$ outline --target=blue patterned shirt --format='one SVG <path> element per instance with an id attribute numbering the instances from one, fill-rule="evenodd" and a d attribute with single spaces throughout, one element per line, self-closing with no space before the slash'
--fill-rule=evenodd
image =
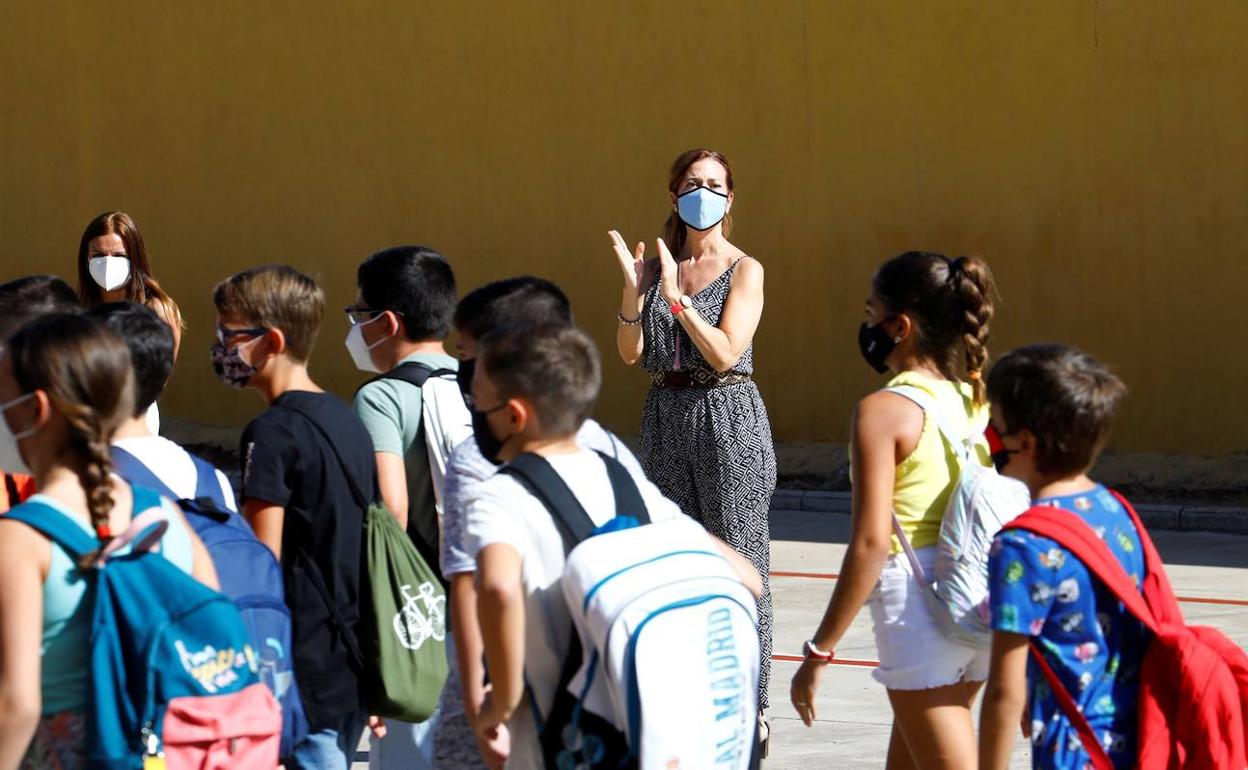
<path id="1" fill-rule="evenodd" d="M 1031 636 L 1087 718 L 1117 769 L 1135 766 L 1139 670 L 1148 635 L 1143 627 L 1079 560 L 1053 540 L 1020 530 L 1011 530 L 996 536 L 989 561 L 990 606 L 994 630 Z M 1036 664 L 1028 658 L 1029 707 L 1034 768 L 1083 768 L 1091 766 L 1076 729 L 1070 724 Z M 1035 505 L 1050 505 L 1077 514 L 1104 540 L 1138 587 L 1146 570 L 1140 540 L 1129 514 L 1107 489 L 1099 485 L 1087 493 L 1036 500 Z"/>

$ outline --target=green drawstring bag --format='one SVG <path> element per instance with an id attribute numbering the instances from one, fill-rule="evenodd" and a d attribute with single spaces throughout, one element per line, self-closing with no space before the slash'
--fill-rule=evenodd
<path id="1" fill-rule="evenodd" d="M 371 713 L 408 722 L 421 722 L 429 718 L 436 708 L 448 674 L 446 644 L 446 595 L 437 577 L 384 504 L 375 503 L 368 506 L 365 523 L 365 560 L 371 599 L 371 612 L 366 610 L 361 621 L 361 634 L 373 660 L 366 668 L 372 677 L 366 699 Z"/>
<path id="2" fill-rule="evenodd" d="M 355 634 L 348 629 L 339 614 L 315 565 L 307 558 L 307 570 L 354 658 L 358 661 L 363 675 L 365 703 L 370 714 L 415 723 L 427 720 L 435 711 L 448 674 L 446 643 L 446 595 L 440 581 L 385 505 L 364 494 L 333 440 L 315 419 L 295 407 L 288 408 L 308 420 L 325 438 L 337 458 L 355 500 L 365 512 L 364 551 L 367 590 L 361 594 L 361 618 Z"/>

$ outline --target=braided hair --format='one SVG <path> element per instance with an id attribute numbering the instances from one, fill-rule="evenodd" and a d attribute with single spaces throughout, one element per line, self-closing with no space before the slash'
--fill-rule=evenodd
<path id="1" fill-rule="evenodd" d="M 114 503 L 110 476 L 113 469 L 109 445 L 116 428 L 132 413 L 133 381 L 129 351 L 121 338 L 99 322 L 81 315 L 57 314 L 38 319 L 22 328 L 7 344 L 15 380 L 24 392 L 44 391 L 53 411 L 63 418 L 67 427 L 64 446 L 60 447 L 59 459 L 76 472 L 87 498 L 91 523 L 104 546 L 111 537 L 109 522 Z M 98 552 L 84 558 L 82 567 L 94 566 Z"/>
<path id="2" fill-rule="evenodd" d="M 945 376 L 957 380 L 969 380 L 975 402 L 982 405 L 988 401 L 983 377 L 988 361 L 989 325 L 994 313 L 995 284 L 989 267 L 983 260 L 966 256 L 950 259 L 937 253 L 910 251 L 888 260 L 878 271 L 873 282 L 874 291 L 890 312 L 908 314 L 916 329 L 918 351 L 931 359 Z"/>

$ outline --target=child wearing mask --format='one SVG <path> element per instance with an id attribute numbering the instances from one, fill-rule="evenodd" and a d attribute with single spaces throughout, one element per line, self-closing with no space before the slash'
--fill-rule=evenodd
<path id="1" fill-rule="evenodd" d="M 362 533 L 365 512 L 353 496 L 346 474 L 352 474 L 361 490 L 378 490 L 371 438 L 350 407 L 339 398 L 323 391 L 309 376 L 308 363 L 325 306 L 322 291 L 311 278 L 290 267 L 277 265 L 253 268 L 231 276 L 216 287 L 217 341 L 211 352 L 215 374 L 227 385 L 258 391 L 269 408 L 246 426 L 241 439 L 243 474 L 241 498 L 243 515 L 282 563 L 286 595 L 292 618 L 294 670 L 309 722 L 309 737 L 296 746 L 288 767 L 337 770 L 350 767 L 366 718 L 361 701 L 361 667 L 355 635 L 360 615 Z"/>
<path id="2" fill-rule="evenodd" d="M 1115 768 L 1135 768 L 1141 667 L 1149 633 L 1073 553 L 1047 537 L 1012 528 L 996 536 L 989 561 L 990 602 L 994 632 L 990 673 L 981 716 L 980 767 L 1007 768 L 1020 718 L 1030 734 L 1033 768 L 1086 768 L 1094 764 L 1027 648 L 1034 642 L 1086 718 Z M 1083 352 L 1063 345 L 1034 345 L 1012 351 L 995 364 L 987 380 L 993 428 L 1001 444 L 997 455 L 1004 473 L 1026 483 L 1037 506 L 1052 506 L 1076 515 L 1096 531 L 1138 587 L 1146 572 L 1140 536 L 1121 501 L 1087 475 L 1108 438 L 1111 421 L 1127 388 L 1098 360 Z"/>
<path id="3" fill-rule="evenodd" d="M 791 701 L 807 727 L 813 723 L 819 682 L 835 648 L 864 603 L 870 607 L 880 664 L 872 676 L 886 688 L 895 718 L 888 749 L 888 766 L 960 769 L 976 766 L 976 746 L 970 708 L 988 670 L 988 652 L 956 642 L 943 634 L 919 593 L 924 589 L 893 528 L 908 539 L 925 574 L 932 571 L 942 518 L 958 480 L 957 457 L 942 437 L 935 419 L 909 398 L 883 390 L 870 394 L 857 405 L 851 430 L 852 534 L 837 584 L 820 625 L 805 646 L 805 659 L 791 683 Z M 995 290 L 991 272 L 982 260 L 963 257 L 952 259 L 929 252 L 907 252 L 883 263 L 872 280 L 858 342 L 867 364 L 880 373 L 892 372 L 888 387 L 907 386 L 920 390 L 941 412 L 947 423 L 970 434 L 987 422 L 988 407 L 983 379 Z M 974 459 L 986 466 L 991 461 L 982 435 L 976 441 Z"/>
<path id="4" fill-rule="evenodd" d="M 498 472 L 497 442 L 484 431 L 484 420 L 478 415 L 476 436 L 469 436 L 453 453 L 446 470 L 441 560 L 443 577 L 448 580 L 455 654 L 442 704 L 444 727 L 435 740 L 435 766 L 467 770 L 480 767 L 483 757 L 489 767 L 501 767 L 507 755 L 508 737 L 503 727 L 492 741 L 474 745 L 471 726 L 487 691 L 480 629 L 477 623 L 476 561 L 467 551 L 466 511 L 483 492 L 486 481 Z M 469 397 L 479 340 L 507 327 L 572 325 L 572 311 L 566 295 L 553 282 L 530 275 L 494 281 L 469 292 L 456 307 L 453 320 L 460 353 L 459 383 L 465 397 Z M 636 458 L 624 443 L 591 418 L 583 421 L 576 441 L 585 448 L 602 452 L 619 461 L 639 484 L 647 480 Z M 493 460 L 482 456 L 485 450 Z"/>
<path id="5" fill-rule="evenodd" d="M 159 544 L 164 557 L 212 589 L 219 585 L 210 557 L 177 506 L 113 476 L 108 444 L 119 424 L 131 414 L 133 400 L 130 356 L 122 339 L 101 324 L 79 315 L 55 314 L 28 323 L 7 341 L 0 355 L 0 397 L 5 425 L 4 454 L 17 457 L 32 475 L 38 492 L 19 507 L 38 515 L 51 507 L 106 545 L 114 533 L 124 532 L 133 518 L 161 505 L 170 523 Z M 89 574 L 61 547 L 25 524 L 5 516 L 0 523 L 0 767 L 80 767 L 84 764 L 90 668 Z"/>
<path id="6" fill-rule="evenodd" d="M 469 415 L 456 383 L 457 360 L 447 354 L 443 343 L 449 332 L 456 299 L 455 277 L 449 263 L 437 252 L 424 246 L 398 246 L 375 253 L 357 268 L 358 296 L 345 310 L 350 328 L 345 344 L 357 368 L 377 375 L 356 392 L 352 406 L 372 438 L 382 499 L 407 532 L 420 554 L 437 575 L 444 480 L 447 462 L 456 445 L 470 434 Z M 384 738 L 372 742 L 368 761 L 374 770 L 418 770 L 452 765 L 434 762 L 434 748 L 444 715 L 441 708 L 419 725 L 388 719 Z M 467 751 L 475 754 L 469 734 L 459 740 Z"/>
<path id="7" fill-rule="evenodd" d="M 63 279 L 51 275 L 32 275 L 0 284 L 0 345 L 30 320 L 47 314 L 74 312 L 79 308 L 76 293 Z M 20 458 L 0 456 L 0 514 L 34 494 L 34 479 L 28 474 L 15 471 L 22 465 Z M 0 421 L 0 437 L 7 426 Z"/>
<path id="8" fill-rule="evenodd" d="M 531 490 L 510 474 L 499 473 L 487 481 L 467 511 L 469 553 L 475 556 L 479 622 L 492 686 L 477 714 L 476 729 L 483 743 L 492 740 L 505 723 L 512 741 L 506 768 L 537 768 L 544 764 L 534 714 L 550 713 L 565 657 L 569 654 L 573 628 L 559 585 L 565 559 L 564 540 L 547 508 Z M 615 498 L 603 456 L 578 444 L 577 433 L 595 405 L 600 383 L 600 365 L 597 350 L 583 331 L 566 326 L 505 329 L 481 340 L 471 387 L 477 445 L 494 445 L 485 454 L 505 463 L 525 453 L 535 453 L 549 463 L 598 527 L 615 517 Z M 636 484 L 652 523 L 685 515 L 649 482 Z M 757 597 L 763 583 L 751 564 L 721 541 L 713 541 Z M 533 708 L 523 704 L 527 687 Z"/>

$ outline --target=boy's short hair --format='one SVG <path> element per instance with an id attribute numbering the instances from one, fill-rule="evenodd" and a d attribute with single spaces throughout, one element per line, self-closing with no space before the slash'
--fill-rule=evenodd
<path id="1" fill-rule="evenodd" d="M 567 297 L 557 285 L 548 280 L 531 276 L 522 276 L 493 282 L 480 287 L 466 295 L 455 309 L 454 324 L 456 329 L 480 340 L 490 333 L 506 327 L 571 325 L 573 321 L 571 307 Z"/>
<path id="2" fill-rule="evenodd" d="M 1122 398 L 1127 392 L 1126 386 L 1103 364 L 1082 350 L 1060 344 L 1037 344 L 1016 349 L 999 359 L 988 375 L 987 386 L 989 401 L 1000 410 L 1006 434 L 1027 428 L 1037 440 L 1036 469 L 1042 473 L 1064 475 L 1082 473 L 1091 467 L 1107 441 L 1113 417 Z"/>
<path id="3" fill-rule="evenodd" d="M 81 309 L 77 293 L 65 280 L 53 275 L 42 274 L 23 277 L 0 284 L 0 341 L 10 337 L 29 321 L 37 317 L 57 313 L 71 313 Z"/>
<path id="4" fill-rule="evenodd" d="M 163 392 L 174 367 L 174 344 L 172 328 L 147 306 L 131 302 L 114 302 L 100 305 L 88 311 L 87 315 L 97 320 L 118 334 L 129 349 L 134 373 L 134 418 L 143 415 Z"/>
<path id="5" fill-rule="evenodd" d="M 246 322 L 261 327 L 280 330 L 286 338 L 287 353 L 298 362 L 306 362 L 313 348 L 324 312 L 324 294 L 314 280 L 298 270 L 285 265 L 269 265 L 248 269 L 227 278 L 214 289 L 214 301 L 219 313 L 237 315 Z"/>
<path id="6" fill-rule="evenodd" d="M 574 435 L 593 411 L 601 384 L 601 369 L 598 351 L 589 336 L 573 325 L 508 327 L 490 334 L 482 341 L 481 362 L 488 376 L 498 389 L 500 398 L 523 398 L 533 405 L 544 434 L 550 436 Z"/>
<path id="7" fill-rule="evenodd" d="M 423 246 L 398 246 L 374 253 L 360 265 L 357 272 L 357 282 L 362 298 L 370 309 L 394 311 L 403 317 L 406 338 L 411 341 L 444 340 L 449 333 L 456 302 L 456 285 L 452 268 L 443 256 L 433 249 Z"/>

